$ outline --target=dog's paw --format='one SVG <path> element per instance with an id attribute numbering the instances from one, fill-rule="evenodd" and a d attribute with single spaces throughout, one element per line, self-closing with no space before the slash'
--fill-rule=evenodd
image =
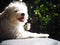
<path id="1" fill-rule="evenodd" d="M 31 28 L 31 24 L 29 23 L 27 23 L 24 28 L 26 29 L 24 30 L 30 30 Z"/>
<path id="2" fill-rule="evenodd" d="M 49 34 L 41 34 L 40 32 L 39 36 L 40 34 L 40 37 L 44 38 L 48 38 L 49 36 Z"/>

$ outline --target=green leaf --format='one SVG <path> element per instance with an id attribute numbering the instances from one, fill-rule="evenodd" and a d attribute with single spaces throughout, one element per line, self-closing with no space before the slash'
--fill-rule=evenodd
<path id="1" fill-rule="evenodd" d="M 45 8 L 45 10 L 48 10 L 48 8 Z"/>
<path id="2" fill-rule="evenodd" d="M 41 13 L 39 11 L 38 13 L 39 17 L 42 17 Z"/>
<path id="3" fill-rule="evenodd" d="M 41 8 L 45 5 L 43 4 L 41 4 L 40 7 Z"/>
<path id="4" fill-rule="evenodd" d="M 54 13 L 54 16 L 59 16 L 58 13 Z"/>

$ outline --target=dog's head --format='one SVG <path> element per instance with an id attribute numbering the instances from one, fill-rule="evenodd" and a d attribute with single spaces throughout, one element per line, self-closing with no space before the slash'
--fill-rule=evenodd
<path id="1" fill-rule="evenodd" d="M 23 2 L 15 2 L 11 3 L 5 8 L 4 13 L 5 16 L 12 21 L 23 23 L 26 23 L 28 18 L 28 12 L 26 4 Z"/>

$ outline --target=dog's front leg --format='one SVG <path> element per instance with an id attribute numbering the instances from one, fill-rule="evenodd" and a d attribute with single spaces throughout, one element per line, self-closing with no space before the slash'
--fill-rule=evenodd
<path id="1" fill-rule="evenodd" d="M 29 37 L 33 38 L 31 37 L 38 38 L 36 37 L 44 38 L 48 38 L 49 36 L 49 34 L 41 34 L 33 33 L 26 31 L 25 31 L 22 37 L 25 38 L 29 38 Z"/>
<path id="2" fill-rule="evenodd" d="M 18 33 L 16 38 L 48 38 L 49 36 L 49 34 L 41 34 L 33 33 L 26 31 L 22 32 L 24 33 Z"/>

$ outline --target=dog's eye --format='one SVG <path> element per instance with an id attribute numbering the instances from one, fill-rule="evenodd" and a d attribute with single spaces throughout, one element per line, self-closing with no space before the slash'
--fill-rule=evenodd
<path id="1" fill-rule="evenodd" d="M 15 10 L 16 13 L 18 10 Z"/>

